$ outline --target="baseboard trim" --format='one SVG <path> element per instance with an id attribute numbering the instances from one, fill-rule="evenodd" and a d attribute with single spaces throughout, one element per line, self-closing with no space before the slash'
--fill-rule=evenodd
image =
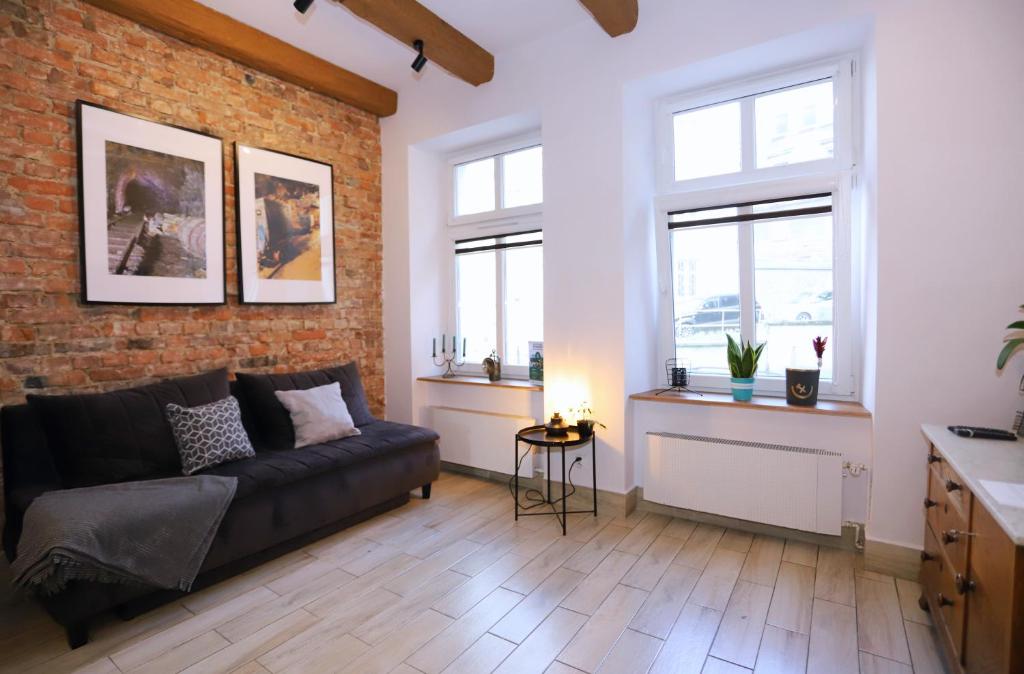
<path id="1" fill-rule="evenodd" d="M 865 543 L 864 556 L 864 565 L 867 570 L 907 579 L 917 580 L 920 572 L 921 561 L 920 557 L 921 551 L 917 549 L 871 539 L 867 539 Z"/>
<path id="2" fill-rule="evenodd" d="M 625 494 L 621 494 L 599 489 L 597 493 L 598 499 L 598 511 L 599 515 L 627 516 L 637 508 L 639 487 Z M 513 476 L 510 474 L 442 461 L 441 469 L 449 472 L 463 474 L 506 485 Z M 569 509 L 582 509 L 591 508 L 593 503 L 593 489 L 576 485 L 576 491 L 569 499 L 568 505 Z M 545 481 L 541 478 L 528 478 L 520 477 L 520 488 L 542 489 Z M 561 483 L 553 480 L 552 485 L 556 490 Z"/>

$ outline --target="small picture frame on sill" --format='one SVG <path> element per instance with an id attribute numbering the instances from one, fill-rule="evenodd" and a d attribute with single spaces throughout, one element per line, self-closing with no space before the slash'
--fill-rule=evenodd
<path id="1" fill-rule="evenodd" d="M 271 150 L 236 143 L 235 164 L 239 290 L 240 302 L 248 304 L 328 304 L 336 302 L 333 194 L 333 168 L 330 164 Z"/>

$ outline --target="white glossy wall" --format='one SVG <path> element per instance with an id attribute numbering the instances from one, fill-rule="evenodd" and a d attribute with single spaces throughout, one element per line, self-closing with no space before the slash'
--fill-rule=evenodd
<path id="1" fill-rule="evenodd" d="M 427 359 L 430 335 L 454 329 L 449 317 L 449 251 L 444 219 L 443 156 L 456 143 L 518 130 L 526 119 L 541 127 L 545 151 L 545 414 L 587 397 L 608 429 L 601 433 L 599 487 L 621 493 L 636 485 L 637 420 L 631 413 L 627 394 L 656 385 L 660 370 L 654 351 L 658 289 L 653 267 L 652 101 L 661 95 L 799 63 L 856 48 L 862 51 L 865 120 L 866 295 L 864 400 L 875 412 L 872 432 L 855 436 L 872 469 L 868 537 L 904 545 L 919 546 L 924 526 L 919 506 L 924 486 L 922 421 L 1006 425 L 1022 399 L 1014 392 L 1024 367 L 1022 356 L 1000 377 L 993 368 L 1004 324 L 1013 319 L 1024 294 L 1018 251 L 1024 239 L 1019 200 L 1024 152 L 1024 88 L 1019 83 L 1024 67 L 1024 2 L 993 0 L 968 4 L 946 0 L 719 2 L 641 1 L 640 22 L 634 33 L 612 40 L 588 21 L 515 50 L 497 53 L 494 81 L 477 89 L 435 72 L 402 93 L 398 115 L 383 120 L 385 327 L 388 414 L 391 419 L 412 420 L 429 394 L 414 378 L 433 371 Z"/>

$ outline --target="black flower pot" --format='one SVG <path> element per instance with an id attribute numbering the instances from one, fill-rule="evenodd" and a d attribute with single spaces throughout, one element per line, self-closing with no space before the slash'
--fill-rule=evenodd
<path id="1" fill-rule="evenodd" d="M 588 438 L 593 434 L 594 422 L 593 420 L 578 420 L 576 424 L 577 431 L 581 438 Z"/>
<path id="2" fill-rule="evenodd" d="M 802 369 L 786 368 L 786 398 L 788 404 L 796 406 L 815 406 L 817 402 L 819 385 L 820 369 Z"/>

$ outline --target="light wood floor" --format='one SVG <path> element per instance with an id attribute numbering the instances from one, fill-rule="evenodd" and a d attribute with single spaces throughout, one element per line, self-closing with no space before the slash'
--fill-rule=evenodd
<path id="1" fill-rule="evenodd" d="M 0 670 L 15 672 L 352 672 L 451 673 L 696 672 L 727 674 L 748 672 L 879 673 L 942 672 L 928 615 L 917 608 L 918 584 L 860 570 L 855 554 L 638 512 L 627 518 L 573 516 L 565 539 L 551 517 L 531 517 L 513 523 L 509 492 L 502 485 L 444 473 L 429 501 L 415 497 L 405 506 L 129 622 L 112 620 L 96 628 L 88 645 L 69 652 L 62 631 L 30 603 L 16 597 L 4 602 L 0 616 Z"/>

